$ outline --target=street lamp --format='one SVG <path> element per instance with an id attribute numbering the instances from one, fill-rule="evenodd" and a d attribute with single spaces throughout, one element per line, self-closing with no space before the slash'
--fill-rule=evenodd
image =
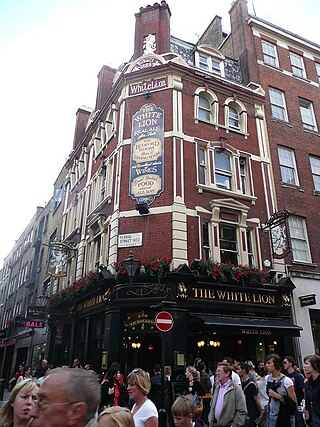
<path id="1" fill-rule="evenodd" d="M 128 257 L 128 258 L 123 261 L 123 265 L 129 277 L 131 283 L 133 280 L 133 276 L 135 275 L 140 263 L 140 261 L 133 258 L 133 255 L 131 250 Z"/>

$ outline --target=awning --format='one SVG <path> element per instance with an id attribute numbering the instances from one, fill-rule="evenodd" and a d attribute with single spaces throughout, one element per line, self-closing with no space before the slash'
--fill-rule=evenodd
<path id="1" fill-rule="evenodd" d="M 270 319 L 253 317 L 251 318 L 240 317 L 226 316 L 221 316 L 205 314 L 193 314 L 200 319 L 207 325 L 235 327 L 240 328 L 256 330 L 259 335 L 259 330 L 264 331 L 269 330 L 273 330 L 274 333 L 278 332 L 287 333 L 296 336 L 300 336 L 300 332 L 303 328 L 301 327 L 280 319 Z"/>

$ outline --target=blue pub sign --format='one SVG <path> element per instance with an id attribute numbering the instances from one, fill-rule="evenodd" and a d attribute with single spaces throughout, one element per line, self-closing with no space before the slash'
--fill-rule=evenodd
<path id="1" fill-rule="evenodd" d="M 129 192 L 130 196 L 138 203 L 152 203 L 156 197 L 160 195 L 163 190 L 163 156 L 164 134 L 164 110 L 158 107 L 154 104 L 144 104 L 141 108 L 132 118 L 132 133 Z"/>

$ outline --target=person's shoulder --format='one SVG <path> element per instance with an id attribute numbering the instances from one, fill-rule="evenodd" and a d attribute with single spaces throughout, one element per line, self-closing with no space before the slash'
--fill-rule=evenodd
<path id="1" fill-rule="evenodd" d="M 286 375 L 283 376 L 284 386 L 287 388 L 294 385 L 293 380 L 289 377 Z"/>

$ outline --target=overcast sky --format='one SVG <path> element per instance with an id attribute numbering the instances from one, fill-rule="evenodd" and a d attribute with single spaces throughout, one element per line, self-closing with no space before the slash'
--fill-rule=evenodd
<path id="1" fill-rule="evenodd" d="M 104 64 L 117 68 L 120 64 L 129 60 L 133 52 L 134 16 L 140 8 L 155 3 L 142 0 L 0 0 L 0 130 L 1 146 L 0 169 L 1 208 L 0 215 L 0 265 L 34 214 L 37 206 L 43 206 L 51 197 L 55 180 L 72 147 L 76 111 L 82 105 L 94 107 L 98 72 Z M 255 15 L 320 44 L 319 31 L 320 3 L 316 0 L 254 0 Z M 200 0 L 187 2 L 183 0 L 168 0 L 171 12 L 171 34 L 191 42 L 196 42 L 216 14 L 222 16 L 223 29 L 229 30 L 228 12 L 232 0 Z M 249 11 L 253 12 L 252 2 L 248 1 Z"/>

